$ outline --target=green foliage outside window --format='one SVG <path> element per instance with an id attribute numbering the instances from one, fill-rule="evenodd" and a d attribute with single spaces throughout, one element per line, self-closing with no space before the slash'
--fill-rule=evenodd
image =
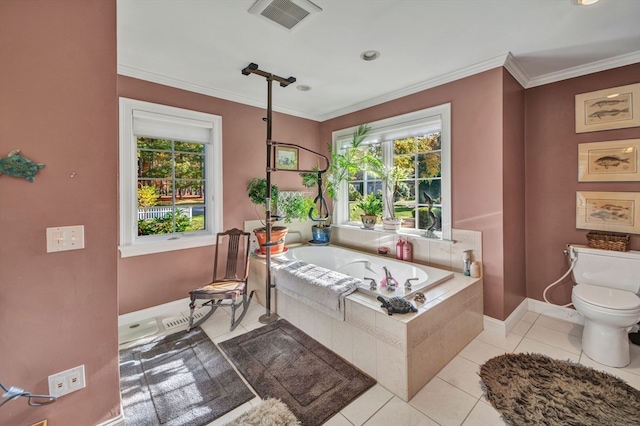
<path id="1" fill-rule="evenodd" d="M 158 218 L 138 220 L 138 236 L 147 235 L 166 234 L 176 232 L 184 232 L 188 230 L 191 225 L 191 221 L 187 215 L 178 209 L 175 213 L 175 225 L 174 222 L 174 213 L 166 213 L 162 218 Z"/>

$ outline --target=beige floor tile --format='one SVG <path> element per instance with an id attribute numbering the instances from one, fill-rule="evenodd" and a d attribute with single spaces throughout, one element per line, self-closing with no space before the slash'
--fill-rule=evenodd
<path id="1" fill-rule="evenodd" d="M 439 378 L 435 377 L 416 394 L 409 403 L 414 407 L 426 415 L 431 419 L 442 425 L 455 426 L 461 425 L 473 408 L 477 401 L 477 399 Z"/>
<path id="2" fill-rule="evenodd" d="M 479 365 L 460 356 L 456 356 L 453 360 L 448 363 L 436 376 L 459 389 L 464 391 L 474 397 L 479 398 L 483 393 L 481 386 L 481 379 L 479 375 Z"/>
<path id="3" fill-rule="evenodd" d="M 524 337 L 540 342 L 577 354 L 581 354 L 581 336 L 572 335 L 565 332 L 558 331 L 543 327 L 534 323 L 534 324 Z"/>
<path id="4" fill-rule="evenodd" d="M 392 393 L 380 385 L 377 384 L 342 410 L 340 413 L 355 426 L 362 425 L 390 400 L 395 396 Z"/>
<path id="5" fill-rule="evenodd" d="M 540 315 L 536 321 L 535 320 L 535 325 L 540 326 L 554 330 L 572 335 L 581 337 L 582 335 L 583 326 L 581 325 L 555 318 L 543 315 Z"/>
<path id="6" fill-rule="evenodd" d="M 363 426 L 386 426 L 391 425 L 414 426 L 438 426 L 438 424 L 409 404 L 394 396 L 390 401 L 386 404 L 367 421 Z"/>
<path id="7" fill-rule="evenodd" d="M 338 413 L 332 417 L 327 421 L 322 425 L 324 426 L 352 426 L 354 425 L 341 414 L 339 413 Z"/>
<path id="8" fill-rule="evenodd" d="M 514 334 L 522 336 L 524 336 L 533 324 L 533 322 L 526 321 L 522 318 L 513 328 L 509 334 Z"/>
<path id="9" fill-rule="evenodd" d="M 523 321 L 534 323 L 539 316 L 540 314 L 530 311 L 529 311 L 523 316 L 524 317 L 520 320 Z"/>
<path id="10" fill-rule="evenodd" d="M 503 421 L 498 411 L 488 404 L 482 401 L 478 401 L 467 418 L 465 420 L 462 426 L 503 426 L 507 424 Z"/>
<path id="11" fill-rule="evenodd" d="M 484 329 L 476 338 L 484 342 L 497 347 L 503 349 L 508 352 L 512 352 L 522 339 L 523 335 L 513 334 L 515 333 L 510 333 L 506 336 L 501 336 L 495 333 L 492 333 Z"/>
<path id="12" fill-rule="evenodd" d="M 558 360 L 570 360 L 573 362 L 578 362 L 580 358 L 580 355 L 573 352 L 566 351 L 555 346 L 553 346 L 525 337 L 519 345 L 518 345 L 514 351 L 516 353 L 535 353 L 545 355 Z"/>
<path id="13" fill-rule="evenodd" d="M 480 365 L 484 364 L 489 359 L 507 352 L 503 349 L 484 342 L 478 339 L 475 339 L 467 345 L 458 355 Z"/>

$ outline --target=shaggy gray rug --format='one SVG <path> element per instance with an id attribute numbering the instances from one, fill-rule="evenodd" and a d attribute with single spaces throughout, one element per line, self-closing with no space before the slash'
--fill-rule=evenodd
<path id="1" fill-rule="evenodd" d="M 598 426 L 611 425 L 640 425 L 640 392 L 613 376 L 575 363 L 555 360 L 545 356 L 536 354 L 505 354 L 491 359 L 481 366 L 480 373 L 488 401 L 500 412 L 507 423 L 513 425 L 583 426 L 590 425 Z"/>
<path id="2" fill-rule="evenodd" d="M 271 397 L 281 399 L 305 426 L 320 425 L 377 382 L 373 379 L 283 319 L 218 344 L 257 393 L 264 399 Z"/>
<path id="3" fill-rule="evenodd" d="M 181 332 L 163 337 L 120 352 L 120 385 L 126 426 L 180 426 L 187 425 L 192 426 L 205 425 L 242 404 L 254 398 L 254 395 L 204 332 L 199 327 L 189 332 Z"/>
<path id="4" fill-rule="evenodd" d="M 269 398 L 256 407 L 248 411 L 239 417 L 228 423 L 224 426 L 301 426 L 301 424 L 294 415 L 282 401 L 273 398 Z"/>

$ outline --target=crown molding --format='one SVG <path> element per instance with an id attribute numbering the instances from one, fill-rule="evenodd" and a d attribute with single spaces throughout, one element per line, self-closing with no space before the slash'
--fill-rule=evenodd
<path id="1" fill-rule="evenodd" d="M 334 111 L 324 115 L 320 116 L 318 121 L 324 121 L 374 106 L 420 92 L 435 87 L 492 69 L 503 66 L 509 54 L 505 53 L 460 69 L 454 70 L 431 79 L 373 98 Z"/>
<path id="2" fill-rule="evenodd" d="M 264 109 L 268 108 L 264 99 L 260 100 L 236 95 L 228 92 L 217 90 L 204 86 L 177 79 L 164 75 L 150 72 L 127 66 L 118 65 L 117 71 L 119 75 L 135 78 L 146 81 L 171 87 L 209 96 L 238 103 Z M 316 121 L 320 121 L 318 116 L 313 115 L 297 110 L 278 107 L 274 105 L 273 111 Z"/>
<path id="3" fill-rule="evenodd" d="M 519 83 L 525 89 L 543 85 L 640 62 L 640 51 L 630 53 L 553 73 L 531 78 L 520 66 L 516 57 L 509 52 L 494 57 L 447 73 L 425 81 L 379 96 L 321 115 L 310 114 L 297 110 L 274 106 L 273 111 L 311 120 L 321 122 L 407 96 L 486 71 L 499 67 L 504 67 Z M 166 76 L 118 64 L 118 74 L 172 87 L 222 99 L 260 108 L 266 108 L 266 101 L 244 97 Z"/>
<path id="4" fill-rule="evenodd" d="M 640 51 L 636 51 L 631 53 L 610 58 L 594 62 L 580 66 L 569 68 L 561 71 L 532 78 L 522 87 L 530 88 L 586 75 L 640 62 Z"/>

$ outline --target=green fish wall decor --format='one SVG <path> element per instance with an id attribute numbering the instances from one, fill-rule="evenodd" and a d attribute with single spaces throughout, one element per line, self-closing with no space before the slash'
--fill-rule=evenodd
<path id="1" fill-rule="evenodd" d="M 46 164 L 38 164 L 19 154 L 20 150 L 18 149 L 10 152 L 7 157 L 0 159 L 0 174 L 5 174 L 16 177 L 24 178 L 33 183 L 34 177 L 39 171 L 39 169 L 44 168 Z"/>

